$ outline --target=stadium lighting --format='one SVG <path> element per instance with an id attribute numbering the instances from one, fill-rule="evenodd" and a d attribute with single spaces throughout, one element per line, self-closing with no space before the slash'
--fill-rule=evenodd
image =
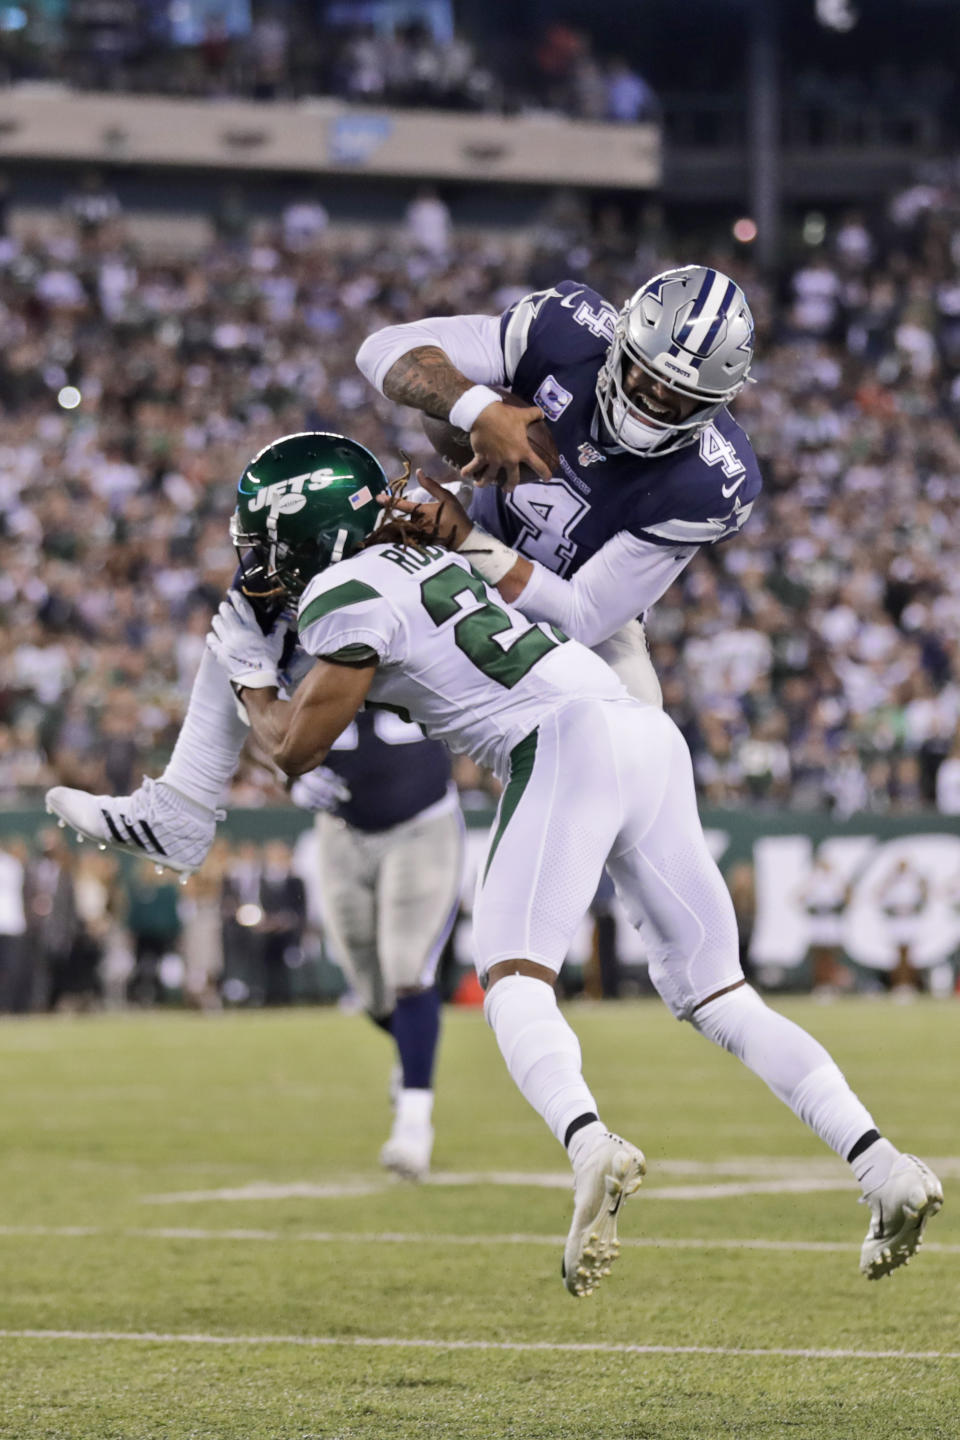
<path id="1" fill-rule="evenodd" d="M 81 393 L 75 386 L 68 385 L 61 388 L 58 393 L 57 398 L 58 403 L 64 410 L 73 410 L 79 406 L 82 398 Z"/>
<path id="2" fill-rule="evenodd" d="M 750 244 L 757 238 L 758 230 L 756 222 L 751 217 L 741 217 L 736 220 L 732 227 L 732 234 L 737 241 L 744 244 Z"/>
<path id="3" fill-rule="evenodd" d="M 858 12 L 851 0 L 815 0 L 815 11 L 818 22 L 826 28 L 845 33 L 853 29 L 856 25 L 859 17 Z"/>

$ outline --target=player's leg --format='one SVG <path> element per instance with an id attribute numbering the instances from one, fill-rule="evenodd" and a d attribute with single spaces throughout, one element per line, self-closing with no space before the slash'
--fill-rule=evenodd
<path id="1" fill-rule="evenodd" d="M 800 1027 L 770 1008 L 743 978 L 739 962 L 736 923 L 730 897 L 707 847 L 697 812 L 689 754 L 679 732 L 665 716 L 643 719 L 646 731 L 653 725 L 669 727 L 672 751 L 666 763 L 667 785 L 658 808 L 651 814 L 645 802 L 637 806 L 636 824 L 623 832 L 626 848 L 613 854 L 609 869 L 634 920 L 642 923 L 650 952 L 650 977 L 675 1016 L 690 1021 L 698 1032 L 737 1056 L 830 1147 L 849 1162 L 876 1217 L 861 1258 L 863 1272 L 876 1279 L 907 1260 L 919 1243 L 924 1224 L 943 1202 L 937 1178 L 914 1157 L 903 1156 L 880 1135 L 871 1116 L 823 1046 Z M 636 766 L 635 785 L 649 785 L 647 754 L 625 744 L 628 763 Z"/>
<path id="2" fill-rule="evenodd" d="M 433 1071 L 440 1030 L 440 997 L 436 982 L 437 965 L 458 913 L 463 869 L 463 823 L 459 808 L 396 826 L 380 861 L 377 914 L 378 951 L 385 984 L 395 997 L 391 1026 L 402 1072 L 391 1135 L 381 1151 L 381 1162 L 399 1174 L 418 1179 L 428 1172 L 433 1143 Z"/>
<path id="3" fill-rule="evenodd" d="M 376 890 L 379 857 L 376 837 L 368 836 L 326 812 L 318 812 L 315 819 L 318 887 L 326 945 L 368 1015 L 381 1028 L 390 1034 L 394 999 L 384 982 L 377 952 L 377 913 Z"/>
<path id="4" fill-rule="evenodd" d="M 473 912 L 478 971 L 487 989 L 485 1013 L 515 1084 L 568 1151 L 574 1170 L 574 1214 L 564 1253 L 564 1282 L 572 1294 L 590 1294 L 617 1254 L 616 1225 L 621 1200 L 638 1188 L 645 1164 L 640 1150 L 607 1131 L 583 1074 L 579 1041 L 558 1008 L 553 984 L 595 889 L 620 820 L 615 772 L 596 726 L 596 705 L 583 702 L 548 718 L 514 750 Z"/>
<path id="5" fill-rule="evenodd" d="M 129 796 L 113 797 L 57 785 L 46 794 L 46 809 L 82 836 L 106 847 L 132 853 L 187 875 L 200 867 L 214 840 L 220 799 L 234 774 L 248 730 L 239 716 L 227 675 L 211 653 L 205 651 L 193 684 L 185 718 L 168 765 L 158 780 L 147 779 Z"/>
<path id="6" fill-rule="evenodd" d="M 651 660 L 643 622 L 635 618 L 605 640 L 592 648 L 611 667 L 634 698 L 662 709 L 663 700 L 659 680 Z"/>

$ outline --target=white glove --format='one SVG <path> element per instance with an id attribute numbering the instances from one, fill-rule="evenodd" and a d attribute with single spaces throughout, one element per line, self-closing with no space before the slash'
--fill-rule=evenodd
<path id="1" fill-rule="evenodd" d="M 278 669 L 288 628 L 281 618 L 267 637 L 262 633 L 251 605 L 239 591 L 231 589 L 212 620 L 212 627 L 206 638 L 207 645 L 227 674 L 233 689 L 279 687 Z"/>
<path id="2" fill-rule="evenodd" d="M 297 806 L 303 809 L 317 811 L 327 811 L 335 809 L 337 805 L 350 799 L 352 794 L 344 780 L 331 769 L 325 766 L 321 766 L 295 779 L 290 791 L 291 797 Z"/>

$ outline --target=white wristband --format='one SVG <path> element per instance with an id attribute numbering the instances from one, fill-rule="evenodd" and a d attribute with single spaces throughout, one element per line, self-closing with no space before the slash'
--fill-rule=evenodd
<path id="1" fill-rule="evenodd" d="M 496 585 L 512 568 L 519 557 L 518 552 L 475 525 L 467 535 L 457 552 L 467 558 L 473 568 L 491 585 Z"/>
<path id="2" fill-rule="evenodd" d="M 481 412 L 492 403 L 502 403 L 501 398 L 495 391 L 485 385 L 475 385 L 463 393 L 450 409 L 448 418 L 451 424 L 469 434 Z"/>

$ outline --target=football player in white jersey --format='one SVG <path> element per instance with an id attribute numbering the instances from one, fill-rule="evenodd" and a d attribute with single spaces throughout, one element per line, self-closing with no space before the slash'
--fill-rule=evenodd
<path id="1" fill-rule="evenodd" d="M 232 529 L 247 587 L 261 594 L 266 583 L 296 603 L 300 644 L 314 660 L 289 703 L 279 698 L 278 673 L 283 637 L 263 634 L 244 594 L 234 590 L 219 609 L 208 641 L 264 749 L 287 775 L 313 771 L 363 704 L 385 706 L 416 720 L 426 732 L 494 770 L 505 786 L 473 910 L 478 970 L 486 992 L 485 1013 L 517 1086 L 569 1152 L 574 1174 L 574 1213 L 563 1256 L 564 1283 L 578 1297 L 593 1291 L 617 1254 L 617 1216 L 623 1200 L 638 1188 L 646 1165 L 640 1149 L 606 1130 L 582 1073 L 579 1043 L 557 1007 L 553 984 L 605 865 L 634 921 L 644 924 L 653 983 L 673 1014 L 740 1058 L 853 1169 L 874 1217 L 861 1254 L 861 1271 L 876 1279 L 908 1261 L 943 1199 L 939 1182 L 926 1165 L 886 1141 L 828 1053 L 804 1031 L 768 1007 L 742 976 L 732 904 L 699 825 L 689 753 L 677 727 L 660 709 L 633 700 L 605 662 L 547 622 L 534 623 L 503 603 L 462 557 L 416 533 L 416 515 L 382 523 L 369 451 L 343 437 L 300 435 L 279 439 L 255 457 L 243 474 Z"/>

